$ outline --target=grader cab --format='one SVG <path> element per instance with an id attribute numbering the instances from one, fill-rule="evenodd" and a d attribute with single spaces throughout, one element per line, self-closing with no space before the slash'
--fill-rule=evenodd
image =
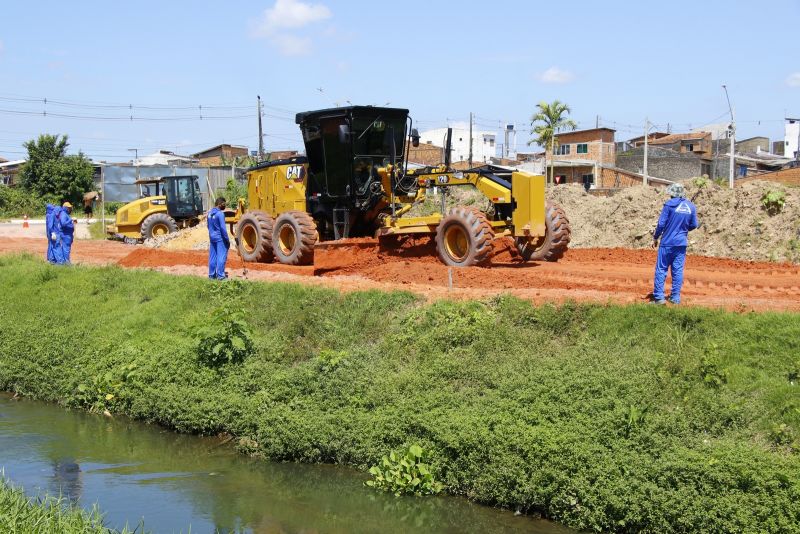
<path id="1" fill-rule="evenodd" d="M 419 137 L 405 109 L 364 106 L 351 106 L 300 113 L 296 117 L 306 147 L 306 156 L 263 163 L 248 170 L 248 198 L 239 202 L 236 213 L 227 220 L 235 227 L 237 246 L 245 261 L 267 262 L 276 259 L 285 264 L 307 264 L 312 262 L 316 244 L 337 242 L 346 238 L 427 235 L 435 237 L 438 255 L 444 263 L 453 266 L 481 265 L 491 258 L 495 237 L 512 236 L 523 259 L 555 261 L 563 255 L 569 243 L 569 223 L 561 208 L 545 201 L 545 177 L 489 166 L 456 173 L 449 165 L 449 140 L 443 165 L 410 170 L 407 164 L 407 144 L 418 145 Z M 409 217 L 408 212 L 436 189 L 473 186 L 486 197 L 489 210 L 482 211 L 474 207 L 458 206 L 445 213 L 443 196 L 441 212 L 422 217 Z"/>

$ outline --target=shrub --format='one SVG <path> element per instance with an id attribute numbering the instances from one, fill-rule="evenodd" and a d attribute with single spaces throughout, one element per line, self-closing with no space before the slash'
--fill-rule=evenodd
<path id="1" fill-rule="evenodd" d="M 59 198 L 53 195 L 49 195 L 41 196 L 17 187 L 0 186 L 0 218 L 17 218 L 26 215 L 30 217 L 43 216 L 45 213 L 45 208 L 47 203 L 59 204 Z"/>
<path id="2" fill-rule="evenodd" d="M 393 451 L 387 456 L 383 457 L 380 465 L 371 467 L 369 471 L 374 479 L 366 481 L 365 485 L 393 493 L 398 496 L 403 494 L 424 495 L 433 495 L 442 491 L 443 485 L 435 480 L 428 464 L 424 461 L 427 457 L 426 453 L 420 446 L 415 444 L 398 453 Z"/>
<path id="3" fill-rule="evenodd" d="M 782 191 L 767 190 L 761 197 L 761 202 L 764 209 L 771 215 L 776 215 L 781 211 L 785 203 L 785 193 Z"/>

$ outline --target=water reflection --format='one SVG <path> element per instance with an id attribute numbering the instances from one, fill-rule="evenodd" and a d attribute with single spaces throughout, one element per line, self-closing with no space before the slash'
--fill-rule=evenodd
<path id="1" fill-rule="evenodd" d="M 353 470 L 327 465 L 314 466 L 271 463 L 244 457 L 217 439 L 182 435 L 122 418 L 109 419 L 31 401 L 14 401 L 0 395 L 0 463 L 11 480 L 33 491 L 37 488 L 65 496 L 88 507 L 97 501 L 111 526 L 136 525 L 143 516 L 147 527 L 157 532 L 184 532 L 191 524 L 192 532 L 238 532 L 244 530 L 258 533 L 299 532 L 311 533 L 390 532 L 512 532 L 557 533 L 570 531 L 555 524 L 485 507 L 457 498 L 399 498 L 363 488 L 364 475 Z"/>

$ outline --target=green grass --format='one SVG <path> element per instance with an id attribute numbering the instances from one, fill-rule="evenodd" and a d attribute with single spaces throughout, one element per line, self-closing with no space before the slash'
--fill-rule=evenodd
<path id="1" fill-rule="evenodd" d="M 387 453 L 416 443 L 431 453 L 431 466 L 446 490 L 482 502 L 545 515 L 579 529 L 627 532 L 800 532 L 800 314 L 736 314 L 700 308 L 580 305 L 536 307 L 508 296 L 481 302 L 440 302 L 425 305 L 407 293 L 348 293 L 291 284 L 240 283 L 218 284 L 203 279 L 113 268 L 57 268 L 30 257 L 1 257 L 0 262 L 0 388 L 33 397 L 129 415 L 186 432 L 235 434 L 243 451 L 276 460 L 351 464 L 365 470 Z M 254 348 L 241 362 L 209 367 L 200 361 L 195 330 L 221 306 L 243 310 Z"/>
<path id="2" fill-rule="evenodd" d="M 46 496 L 27 498 L 21 489 L 10 486 L 6 481 L 0 478 L 0 532 L 20 534 L 111 534 L 118 533 L 125 534 L 135 532 L 127 528 L 119 531 L 103 527 L 103 517 L 95 505 L 89 513 L 71 504 L 65 499 Z M 143 532 L 137 528 L 136 532 Z"/>

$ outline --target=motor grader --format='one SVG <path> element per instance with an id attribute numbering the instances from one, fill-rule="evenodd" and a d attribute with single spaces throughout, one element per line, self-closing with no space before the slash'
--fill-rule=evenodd
<path id="1" fill-rule="evenodd" d="M 135 182 L 139 189 L 139 199 L 128 203 L 118 209 L 115 218 L 115 224 L 108 227 L 107 231 L 110 236 L 126 240 L 133 240 L 137 241 L 176 232 L 180 229 L 197 225 L 203 212 L 203 206 L 201 192 L 197 176 L 168 176 L 140 179 Z"/>
<path id="2" fill-rule="evenodd" d="M 295 122 L 300 126 L 306 150 L 305 156 L 262 163 L 247 170 L 248 194 L 226 218 L 235 236 L 238 249 L 244 261 L 259 262 L 277 261 L 294 265 L 313 263 L 315 247 L 355 237 L 376 237 L 384 240 L 405 236 L 433 236 L 440 259 L 449 266 L 463 267 L 483 264 L 491 259 L 495 238 L 506 236 L 513 238 L 522 260 L 556 261 L 565 254 L 570 238 L 569 222 L 562 209 L 545 200 L 545 177 L 488 165 L 457 173 L 450 165 L 450 130 L 447 139 L 443 165 L 412 169 L 407 165 L 408 145 L 419 146 L 419 136 L 406 109 L 366 106 L 350 106 L 298 113 Z M 445 191 L 451 187 L 474 187 L 487 198 L 487 208 L 484 212 L 475 207 L 457 206 L 445 211 Z M 426 216 L 408 216 L 413 207 L 431 197 L 438 202 L 434 190 L 441 194 L 441 212 Z"/>

